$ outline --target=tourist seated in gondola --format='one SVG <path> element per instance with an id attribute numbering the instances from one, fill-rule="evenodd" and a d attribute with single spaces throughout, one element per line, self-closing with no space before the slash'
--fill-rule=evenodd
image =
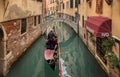
<path id="1" fill-rule="evenodd" d="M 50 43 L 48 39 L 46 39 L 46 49 L 50 49 Z"/>
<path id="2" fill-rule="evenodd" d="M 54 38 L 54 50 L 57 51 L 58 47 L 58 40 L 56 35 Z"/>

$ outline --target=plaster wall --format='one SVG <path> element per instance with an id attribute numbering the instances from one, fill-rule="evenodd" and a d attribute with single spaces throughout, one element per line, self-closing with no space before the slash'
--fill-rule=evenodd
<path id="1" fill-rule="evenodd" d="M 0 0 L 0 21 L 4 20 L 3 19 L 4 11 L 4 1 L 2 0 Z"/>
<path id="2" fill-rule="evenodd" d="M 8 5 L 7 5 L 6 10 L 4 16 L 4 20 L 0 20 L 2 21 L 5 21 L 14 19 L 23 18 L 30 16 L 38 15 L 42 14 L 42 3 L 35 0 L 9 0 L 5 3 L 7 4 L 8 3 Z"/>
<path id="3" fill-rule="evenodd" d="M 75 16 L 75 12 L 77 11 L 77 8 L 75 8 L 75 0 L 73 0 L 73 8 L 70 8 L 70 0 L 64 0 L 63 0 L 64 6 L 64 10 L 63 8 L 62 12 L 71 16 Z M 67 3 L 66 5 L 66 3 L 69 1 L 69 8 L 66 8 Z"/>
<path id="4" fill-rule="evenodd" d="M 112 11 L 112 35 L 115 36 L 120 39 L 120 0 L 113 0 Z"/>

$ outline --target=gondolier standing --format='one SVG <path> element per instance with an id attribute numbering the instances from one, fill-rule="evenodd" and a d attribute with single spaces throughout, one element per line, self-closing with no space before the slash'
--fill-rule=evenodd
<path id="1" fill-rule="evenodd" d="M 54 48 L 54 43 L 55 33 L 51 30 L 49 34 L 48 33 L 48 38 L 50 46 L 50 49 L 53 50 Z"/>

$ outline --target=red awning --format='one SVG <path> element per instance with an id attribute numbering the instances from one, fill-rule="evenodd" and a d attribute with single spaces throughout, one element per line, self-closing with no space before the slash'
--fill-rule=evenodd
<path id="1" fill-rule="evenodd" d="M 50 60 L 54 59 L 53 55 L 53 51 L 51 50 L 45 50 L 44 53 L 45 60 Z"/>
<path id="2" fill-rule="evenodd" d="M 111 35 L 111 19 L 104 17 L 96 16 L 92 16 L 89 18 L 88 19 L 85 24 L 86 29 L 97 37 L 107 37 Z"/>

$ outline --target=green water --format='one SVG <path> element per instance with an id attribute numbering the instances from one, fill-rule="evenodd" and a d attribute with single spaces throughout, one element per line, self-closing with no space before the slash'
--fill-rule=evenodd
<path id="1" fill-rule="evenodd" d="M 71 28 L 67 27 L 66 24 L 57 23 L 52 25 L 55 26 L 55 30 L 58 36 L 60 44 L 61 53 L 61 57 L 60 59 L 65 62 L 63 62 L 63 72 L 64 76 L 62 77 L 107 77 L 106 73 L 105 73 L 94 58 L 89 52 L 87 48 L 82 41 Z M 52 70 L 49 66 L 44 59 L 43 54 L 43 52 L 45 48 L 45 35 L 43 35 L 37 40 L 36 41 L 24 54 L 18 61 L 14 63 L 14 64 L 10 70 L 7 76 L 5 77 L 59 77 L 59 67 L 57 67 L 56 71 L 52 71 Z"/>

